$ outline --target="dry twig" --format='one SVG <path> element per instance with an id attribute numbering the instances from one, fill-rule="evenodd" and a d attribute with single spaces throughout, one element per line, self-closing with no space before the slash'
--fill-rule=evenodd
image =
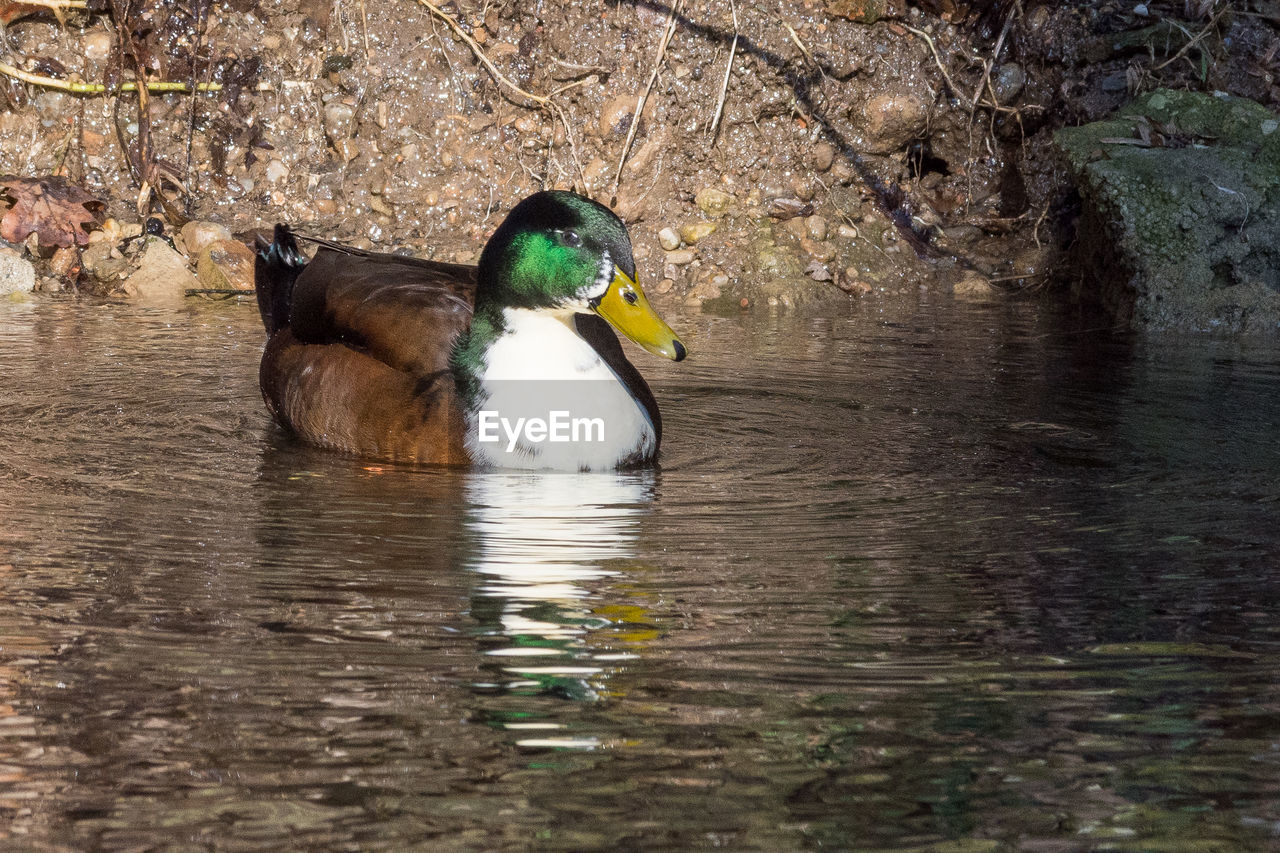
<path id="1" fill-rule="evenodd" d="M 109 94 L 117 92 L 135 92 L 138 88 L 136 81 L 124 81 L 117 87 L 109 87 L 103 84 L 71 81 L 30 73 L 6 63 L 0 62 L 0 74 L 31 84 L 60 90 L 76 94 Z M 147 81 L 145 85 L 146 90 L 153 93 L 172 92 L 190 93 L 193 89 L 188 83 L 169 81 Z M 202 92 L 216 92 L 223 88 L 222 84 L 209 82 L 196 84 L 195 91 Z M 266 84 L 260 84 L 259 89 L 265 91 L 271 88 Z"/>
<path id="2" fill-rule="evenodd" d="M 1152 69 L 1154 71 L 1159 71 L 1186 55 L 1191 48 L 1197 45 L 1216 28 L 1220 20 L 1230 8 L 1225 4 L 1209 22 L 1207 26 L 1192 38 L 1169 59 Z"/>
<path id="3" fill-rule="evenodd" d="M 550 98 L 533 94 L 525 90 L 506 77 L 487 56 L 479 44 L 462 27 L 454 18 L 427 0 L 417 1 L 448 26 L 470 49 L 477 58 L 497 81 L 522 97 L 541 105 L 550 105 Z"/>
<path id="4" fill-rule="evenodd" d="M 648 82 L 638 99 L 635 113 L 620 155 L 612 190 L 614 197 L 620 184 L 622 170 L 631 147 L 637 133 L 643 111 L 663 61 L 667 47 L 676 28 L 676 16 L 682 0 L 674 0 L 671 6 Z"/>
<path id="5" fill-rule="evenodd" d="M 735 0 L 730 0 L 730 6 L 734 29 L 734 36 L 731 44 L 723 81 L 716 108 L 708 132 L 709 138 L 714 142 L 726 99 L 728 86 L 739 36 L 739 25 Z"/>

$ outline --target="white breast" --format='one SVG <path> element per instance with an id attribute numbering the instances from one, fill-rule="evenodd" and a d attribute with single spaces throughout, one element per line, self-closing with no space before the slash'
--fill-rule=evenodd
<path id="1" fill-rule="evenodd" d="M 571 327 L 572 315 L 519 309 L 505 309 L 505 333 L 489 348 L 482 378 L 479 405 L 468 425 L 467 447 L 477 463 L 510 468 L 576 470 L 608 470 L 637 455 L 648 457 L 656 451 L 656 434 L 647 410 L 633 398 L 615 373 Z"/>

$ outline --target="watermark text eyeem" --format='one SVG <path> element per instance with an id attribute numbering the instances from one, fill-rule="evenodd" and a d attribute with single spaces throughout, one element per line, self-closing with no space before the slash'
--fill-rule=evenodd
<path id="1" fill-rule="evenodd" d="M 581 442 L 605 442 L 605 424 L 603 418 L 573 417 L 568 410 L 550 410 L 546 419 L 535 417 L 520 417 L 513 420 L 501 416 L 498 411 L 481 409 L 478 413 L 477 426 L 477 441 L 484 443 L 498 443 L 505 437 L 507 442 L 506 452 L 511 453 L 522 439 L 527 444 Z"/>

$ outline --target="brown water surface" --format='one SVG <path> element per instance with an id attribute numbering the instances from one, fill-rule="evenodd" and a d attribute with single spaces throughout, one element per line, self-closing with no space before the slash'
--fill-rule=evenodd
<path id="1" fill-rule="evenodd" d="M 1198 339 L 1143 343 L 1063 327 L 1034 304 L 956 305 L 929 297 L 893 308 L 860 303 L 838 318 L 674 316 L 693 356 L 680 366 L 635 354 L 664 407 L 666 440 L 661 471 L 620 475 L 461 473 L 378 465 L 300 447 L 269 424 L 255 385 L 263 332 L 249 305 L 200 305 L 173 312 L 49 301 L 0 307 L 0 841 L 23 848 L 473 850 L 912 848 L 958 841 L 947 849 L 1259 849 L 1280 844 L 1280 347 Z"/>

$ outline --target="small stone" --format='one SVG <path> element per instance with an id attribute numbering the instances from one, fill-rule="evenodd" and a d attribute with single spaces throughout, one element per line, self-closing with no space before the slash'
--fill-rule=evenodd
<path id="1" fill-rule="evenodd" d="M 655 289 L 657 293 L 662 294 L 668 293 L 673 287 L 675 282 L 672 278 L 664 278 L 658 282 Z"/>
<path id="2" fill-rule="evenodd" d="M 698 222 L 682 225 L 679 230 L 679 235 L 684 242 L 691 245 L 697 243 L 716 231 L 717 227 L 716 223 L 710 222 Z"/>
<path id="3" fill-rule="evenodd" d="M 878 94 L 867 102 L 860 114 L 851 115 L 851 119 L 863 129 L 865 145 L 869 153 L 887 154 L 904 149 L 910 141 L 921 136 L 928 127 L 930 103 L 914 91 Z"/>
<path id="4" fill-rule="evenodd" d="M 741 309 L 746 309 L 750 307 L 750 300 L 746 297 L 742 297 L 739 301 L 739 305 Z"/>
<path id="5" fill-rule="evenodd" d="M 995 294 L 995 289 L 986 278 L 976 273 L 967 273 L 960 281 L 956 282 L 953 288 L 953 292 L 956 296 L 978 298 L 989 296 Z"/>
<path id="6" fill-rule="evenodd" d="M 835 154 L 835 150 L 834 146 L 827 142 L 819 142 L 814 148 L 812 155 L 814 168 L 821 173 L 830 170 L 834 162 Z"/>
<path id="7" fill-rule="evenodd" d="M 634 116 L 638 98 L 634 95 L 619 95 L 604 104 L 601 110 L 598 122 L 598 132 L 600 136 L 608 136 L 614 134 L 625 136 L 629 131 L 631 122 Z M 646 118 L 651 103 L 654 99 L 649 99 L 646 103 Z"/>
<path id="8" fill-rule="evenodd" d="M 831 243 L 823 241 L 816 241 L 806 237 L 801 239 L 801 245 L 805 252 L 816 260 L 824 263 L 835 258 L 837 252 L 835 248 Z"/>
<path id="9" fill-rule="evenodd" d="M 961 224 L 944 228 L 943 232 L 948 241 L 958 244 L 966 244 L 975 242 L 983 236 L 982 230 L 977 226 L 966 224 Z"/>
<path id="10" fill-rule="evenodd" d="M 337 203 L 331 199 L 317 199 L 314 203 L 314 207 L 317 213 L 321 215 L 328 216 L 334 215 L 338 209 Z"/>
<path id="11" fill-rule="evenodd" d="M 81 48 L 86 58 L 96 62 L 103 62 L 109 57 L 113 43 L 113 39 L 110 33 L 102 30 L 94 30 L 85 34 L 82 39 Z"/>
<path id="12" fill-rule="evenodd" d="M 198 257 L 206 247 L 215 242 L 231 240 L 232 236 L 230 231 L 223 225 L 206 221 L 191 221 L 184 225 L 180 232 L 182 243 L 190 257 Z"/>
<path id="13" fill-rule="evenodd" d="M 814 259 L 806 268 L 805 272 L 809 277 L 816 281 L 822 282 L 831 281 L 833 277 L 826 265 Z"/>
<path id="14" fill-rule="evenodd" d="M 186 295 L 186 290 L 200 287 L 199 281 L 190 271 L 184 258 L 160 238 L 148 237 L 137 269 L 124 282 L 125 292 L 143 302 L 155 304 L 179 304 Z"/>
<path id="15" fill-rule="evenodd" d="M 871 285 L 858 277 L 859 272 L 855 267 L 850 267 L 845 269 L 843 277 L 837 280 L 837 286 L 843 291 L 852 295 L 861 296 L 870 293 L 872 289 Z"/>
<path id="16" fill-rule="evenodd" d="M 104 283 L 116 281 L 124 277 L 129 269 L 129 263 L 122 255 L 110 239 L 104 239 L 90 244 L 82 253 L 81 262 L 86 273 L 99 281 Z"/>
<path id="17" fill-rule="evenodd" d="M 665 227 L 659 231 L 658 236 L 659 243 L 662 248 L 667 251 L 672 251 L 679 248 L 681 241 L 679 234 L 672 227 Z"/>
<path id="18" fill-rule="evenodd" d="M 335 145 L 335 149 L 345 162 L 349 162 L 358 156 L 360 152 L 360 147 L 352 138 L 346 138 L 338 141 Z M 251 191 L 253 184 L 251 180 L 247 179 L 242 179 L 242 184 L 245 184 L 246 192 Z"/>
<path id="19" fill-rule="evenodd" d="M 718 298 L 722 293 L 722 288 L 728 284 L 728 277 L 719 271 L 711 270 L 700 278 L 689 291 L 686 301 L 704 301 Z"/>
<path id="20" fill-rule="evenodd" d="M 355 108 L 340 101 L 333 101 L 326 105 L 323 112 L 323 124 L 326 136 L 336 148 L 340 142 L 348 139 L 354 135 L 354 126 Z"/>
<path id="21" fill-rule="evenodd" d="M 803 239 L 807 236 L 807 230 L 805 220 L 797 218 L 798 219 L 790 219 L 785 221 L 783 226 L 785 230 L 798 240 Z"/>
<path id="22" fill-rule="evenodd" d="M 668 251 L 665 258 L 666 263 L 677 266 L 681 266 L 689 264 L 695 259 L 696 255 L 693 249 L 680 249 L 682 250 Z"/>
<path id="23" fill-rule="evenodd" d="M 828 235 L 828 225 L 827 220 L 823 217 L 815 214 L 806 218 L 805 223 L 806 235 L 813 240 L 818 241 L 822 241 L 826 239 Z"/>
<path id="24" fill-rule="evenodd" d="M 266 168 L 266 176 L 268 181 L 273 184 L 285 179 L 289 173 L 289 167 L 281 161 L 273 158 L 268 164 Z"/>
<path id="25" fill-rule="evenodd" d="M 814 197 L 816 193 L 816 189 L 812 181 L 801 177 L 796 177 L 792 183 L 792 189 L 796 197 L 802 201 L 807 202 L 811 201 Z"/>
<path id="26" fill-rule="evenodd" d="M 857 228 L 851 225 L 843 223 L 837 228 L 837 235 L 844 239 L 855 239 L 860 236 Z"/>
<path id="27" fill-rule="evenodd" d="M 733 195 L 713 187 L 705 187 L 697 192 L 695 196 L 695 202 L 705 215 L 712 218 L 720 218 L 725 214 L 734 201 Z"/>
<path id="28" fill-rule="evenodd" d="M 56 275 L 68 280 L 76 278 L 81 270 L 80 250 L 73 246 L 59 248 L 55 251 L 50 261 L 50 270 Z M 42 286 L 41 290 L 49 290 Z"/>
<path id="29" fill-rule="evenodd" d="M 765 207 L 770 217 L 781 220 L 787 220 L 797 217 L 804 217 L 813 213 L 813 206 L 798 199 L 782 197 L 770 199 Z"/>
<path id="30" fill-rule="evenodd" d="M 523 134 L 531 134 L 536 132 L 539 127 L 539 121 L 535 116 L 529 115 L 524 115 L 517 119 L 514 124 L 516 130 Z"/>
<path id="31" fill-rule="evenodd" d="M 991 83 L 997 99 L 1000 104 L 1008 104 L 1014 101 L 1021 93 L 1026 83 L 1026 73 L 1018 63 L 1005 63 L 997 68 L 996 72 L 992 76 Z"/>
<path id="32" fill-rule="evenodd" d="M 213 243 L 205 247 L 200 254 L 197 264 L 197 276 L 203 288 L 220 290 L 253 290 L 255 255 L 248 247 L 236 240 L 221 240 Z"/>
<path id="33" fill-rule="evenodd" d="M 34 290 L 36 281 L 34 266 L 28 261 L 14 253 L 7 252 L 0 252 L 0 295 L 30 292 Z"/>

